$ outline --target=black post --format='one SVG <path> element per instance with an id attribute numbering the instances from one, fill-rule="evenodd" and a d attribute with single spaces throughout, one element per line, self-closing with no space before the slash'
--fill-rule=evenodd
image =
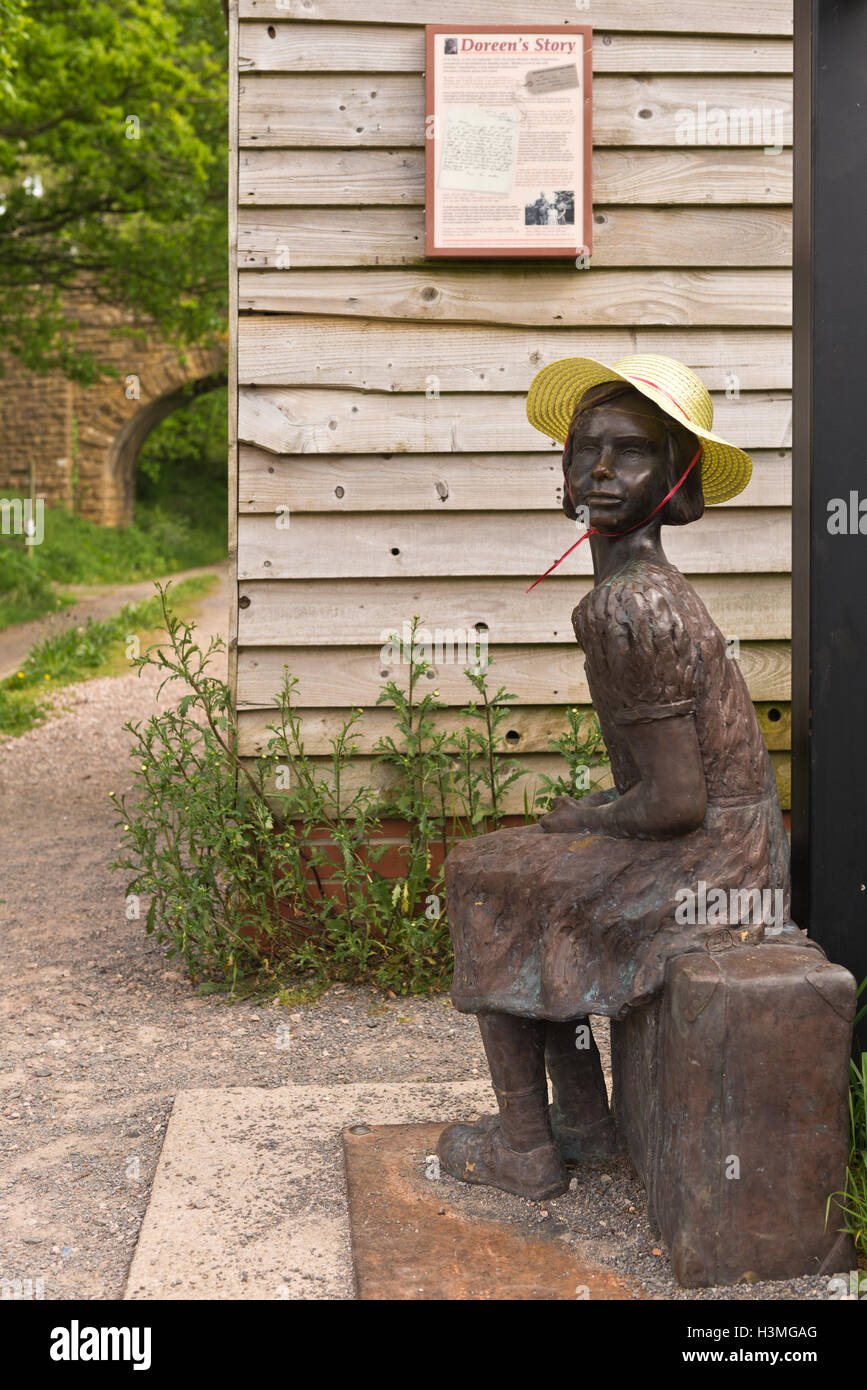
<path id="1" fill-rule="evenodd" d="M 795 103 L 793 519 L 792 834 L 793 919 L 822 945 L 830 959 L 848 967 L 860 983 L 867 975 L 867 4 L 862 0 L 795 0 Z M 861 1028 L 857 1046 L 867 1048 L 867 1028 Z"/>

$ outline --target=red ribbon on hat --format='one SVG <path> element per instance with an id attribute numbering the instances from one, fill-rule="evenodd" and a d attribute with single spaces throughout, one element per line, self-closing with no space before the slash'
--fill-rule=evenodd
<path id="1" fill-rule="evenodd" d="M 556 569 L 569 554 L 591 535 L 597 534 L 607 538 L 617 538 L 617 536 L 627 534 L 643 525 L 652 518 L 679 489 L 692 469 L 698 461 L 704 447 L 700 443 L 697 452 L 678 481 L 644 519 L 622 532 L 616 533 L 601 533 L 597 528 L 592 526 L 542 575 L 524 592 L 529 593 L 546 577 Z M 568 496 L 574 507 L 567 481 L 564 473 L 564 482 Z M 567 446 L 564 444 L 564 457 Z"/>
<path id="2" fill-rule="evenodd" d="M 657 383 L 630 373 L 626 380 L 638 381 L 651 387 L 655 390 L 665 395 L 687 420 L 692 423 L 691 418 L 682 406 L 671 393 Z"/>

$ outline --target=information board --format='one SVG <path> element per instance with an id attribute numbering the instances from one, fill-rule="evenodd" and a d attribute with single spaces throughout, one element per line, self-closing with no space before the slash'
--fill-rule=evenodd
<path id="1" fill-rule="evenodd" d="M 572 257 L 592 251 L 591 165 L 592 161 L 592 29 L 585 26 L 465 26 L 427 25 L 426 34 L 426 256 L 476 257 Z"/>

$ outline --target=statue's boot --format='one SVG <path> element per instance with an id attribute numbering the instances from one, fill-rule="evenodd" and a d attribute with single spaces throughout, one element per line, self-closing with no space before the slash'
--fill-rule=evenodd
<path id="1" fill-rule="evenodd" d="M 544 1025 L 539 1022 L 491 1012 L 478 1017 L 499 1110 L 497 1117 L 487 1117 L 474 1124 L 457 1123 L 447 1126 L 441 1134 L 436 1149 L 442 1166 L 450 1175 L 467 1182 L 492 1186 L 537 1201 L 559 1196 L 568 1189 L 569 1176 L 551 1134 L 544 1066 Z"/>
<path id="2" fill-rule="evenodd" d="M 465 1182 L 493 1186 L 510 1193 L 538 1201 L 562 1195 L 569 1187 L 569 1176 L 558 1149 L 551 1140 L 528 1150 L 515 1149 L 507 1141 L 503 1133 L 501 1117 L 489 1116 L 474 1124 L 457 1123 L 447 1126 L 440 1136 L 437 1149 L 442 1167 L 453 1176 Z M 498 1103 L 515 1106 L 526 1097 L 497 1091 Z M 547 1106 L 545 1094 L 537 1090 L 533 1097 L 534 1104 Z"/>
<path id="3" fill-rule="evenodd" d="M 549 1111 L 554 1139 L 566 1164 L 601 1161 L 615 1157 L 617 1151 L 616 1130 L 609 1109 L 607 1093 L 598 1050 L 587 1018 L 564 1023 L 547 1023 L 545 1039 L 545 1060 L 552 1083 L 554 1099 Z M 579 1025 L 586 1025 L 586 1031 L 578 1033 Z M 587 1046 L 576 1046 L 576 1042 L 587 1043 Z"/>

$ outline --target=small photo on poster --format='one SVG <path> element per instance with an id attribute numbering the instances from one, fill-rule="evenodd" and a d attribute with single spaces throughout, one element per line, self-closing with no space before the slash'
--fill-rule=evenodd
<path id="1" fill-rule="evenodd" d="M 554 228 L 575 224 L 575 192 L 571 190 L 542 190 L 536 199 L 524 204 L 524 225 L 529 226 L 550 227 Z"/>

